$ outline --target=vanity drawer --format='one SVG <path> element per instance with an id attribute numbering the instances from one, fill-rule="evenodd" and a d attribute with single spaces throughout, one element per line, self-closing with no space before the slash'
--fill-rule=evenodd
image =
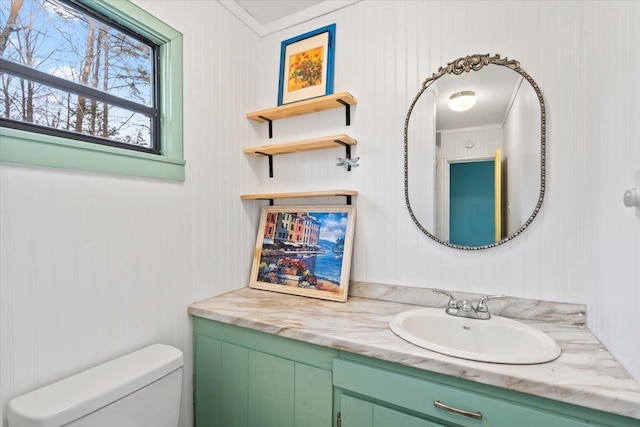
<path id="1" fill-rule="evenodd" d="M 465 426 L 520 427 L 593 427 L 602 425 L 591 422 L 544 411 L 544 410 L 461 389 L 440 383 L 385 370 L 380 368 L 337 358 L 333 364 L 333 383 L 335 387 L 391 405 L 424 415 L 428 419 Z M 434 401 L 473 414 L 481 414 L 481 419 L 476 419 L 436 407 Z"/>

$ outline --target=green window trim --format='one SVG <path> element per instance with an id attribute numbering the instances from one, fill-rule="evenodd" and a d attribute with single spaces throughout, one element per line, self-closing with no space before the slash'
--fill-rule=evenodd
<path id="1" fill-rule="evenodd" d="M 14 129 L 0 127 L 0 161 L 4 162 L 123 175 L 135 176 L 180 181 L 185 181 L 185 162 L 183 158 L 183 101 L 182 34 L 167 25 L 129 1 L 87 0 L 80 0 L 82 3 L 159 45 L 160 106 L 160 145 L 161 155 L 155 155 L 119 148 L 106 146 Z"/>

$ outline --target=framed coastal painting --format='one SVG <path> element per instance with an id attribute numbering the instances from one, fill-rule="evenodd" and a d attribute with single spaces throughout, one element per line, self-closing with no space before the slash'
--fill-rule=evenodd
<path id="1" fill-rule="evenodd" d="M 280 73 L 279 78 L 278 105 L 287 104 L 307 99 L 333 94 L 334 54 L 336 24 L 332 24 L 281 42 Z"/>
<path id="2" fill-rule="evenodd" d="M 355 222 L 355 206 L 322 206 L 316 207 L 294 206 L 265 206 L 262 211 L 259 226 L 250 279 L 250 287 L 260 289 L 343 302 L 347 300 L 353 238 Z"/>

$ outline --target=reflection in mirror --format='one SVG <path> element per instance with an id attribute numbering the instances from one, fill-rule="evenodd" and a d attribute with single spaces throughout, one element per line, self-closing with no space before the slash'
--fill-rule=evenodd
<path id="1" fill-rule="evenodd" d="M 443 67 L 426 80 L 410 107 L 405 124 L 405 194 L 407 206 L 414 221 L 428 236 L 445 245 L 462 249 L 483 249 L 504 243 L 522 232 L 534 218 L 541 207 L 545 185 L 545 113 L 542 95 L 537 85 L 516 61 L 489 55 L 475 55 L 461 58 Z"/>

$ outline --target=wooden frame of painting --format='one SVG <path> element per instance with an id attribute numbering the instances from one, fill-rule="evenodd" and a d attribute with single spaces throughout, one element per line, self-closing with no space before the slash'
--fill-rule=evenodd
<path id="1" fill-rule="evenodd" d="M 265 206 L 262 211 L 254 254 L 249 286 L 253 288 L 343 302 L 347 300 L 356 211 L 355 206 Z"/>
<path id="2" fill-rule="evenodd" d="M 329 25 L 281 42 L 281 48 L 278 99 L 278 105 L 282 105 L 317 97 L 333 94 L 335 32 L 336 24 Z"/>

